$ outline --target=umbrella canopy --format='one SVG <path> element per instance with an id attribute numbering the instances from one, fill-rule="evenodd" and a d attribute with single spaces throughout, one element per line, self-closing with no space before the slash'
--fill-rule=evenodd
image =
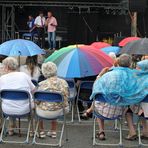
<path id="1" fill-rule="evenodd" d="M 106 47 L 111 46 L 110 44 L 103 42 L 95 42 L 90 45 L 98 49 Z"/>
<path id="2" fill-rule="evenodd" d="M 117 55 L 118 55 L 121 48 L 117 46 L 108 46 L 110 47 L 101 48 L 101 50 L 107 54 L 110 54 L 108 53 L 113 52 Z"/>
<path id="3" fill-rule="evenodd" d="M 65 47 L 56 52 L 55 52 L 44 61 L 46 62 L 51 61 L 55 63 L 57 65 L 58 69 L 58 76 L 66 78 L 79 78 L 96 75 L 105 67 L 111 67 L 113 63 L 112 59 L 110 57 L 100 50 L 101 51 L 96 51 L 94 47 L 86 45 L 84 46 L 79 46 L 75 45 L 77 46 L 71 46 Z"/>
<path id="4" fill-rule="evenodd" d="M 142 39 L 138 37 L 128 37 L 126 38 L 125 38 L 119 42 L 119 46 L 122 47 L 126 45 L 127 43 L 137 40 Z"/>
<path id="5" fill-rule="evenodd" d="M 28 40 L 20 39 L 17 39 L 13 40 L 7 41 L 1 44 L 0 47 L 0 53 L 1 55 L 12 56 L 32 56 L 41 54 L 45 54 L 45 51 L 43 50 L 37 45 L 33 42 Z"/>
<path id="6" fill-rule="evenodd" d="M 127 53 L 127 54 L 140 55 L 147 55 L 148 53 L 148 39 L 146 38 L 144 38 L 139 40 L 133 41 L 129 43 L 125 46 L 124 46 L 120 52 L 120 54 Z"/>

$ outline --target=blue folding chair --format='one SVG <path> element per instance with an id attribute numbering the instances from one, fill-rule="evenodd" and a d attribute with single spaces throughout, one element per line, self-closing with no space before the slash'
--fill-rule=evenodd
<path id="1" fill-rule="evenodd" d="M 94 119 L 93 128 L 93 145 L 108 146 L 118 146 L 123 147 L 122 138 L 122 116 L 120 115 L 113 118 L 107 118 L 103 116 L 96 112 L 97 109 L 96 108 L 94 103 L 96 102 L 94 101 L 98 101 L 104 103 L 106 102 L 105 98 L 102 96 L 104 95 L 98 94 L 93 98 L 93 115 Z M 104 143 L 100 143 L 96 141 L 96 119 L 99 118 L 105 120 L 111 120 L 109 121 L 114 120 L 118 120 L 119 122 L 119 130 L 120 138 L 119 143 L 116 144 L 115 142 L 115 144 L 111 143 L 106 143 L 108 144 Z M 111 132 L 113 132 L 112 130 Z"/>
<path id="2" fill-rule="evenodd" d="M 33 84 L 37 87 L 38 87 L 38 81 L 37 81 L 33 79 L 31 80 Z"/>
<path id="3" fill-rule="evenodd" d="M 148 118 L 147 118 L 143 116 L 139 116 L 138 123 L 138 136 L 139 142 L 139 146 L 148 146 L 148 144 L 142 142 L 141 137 L 141 119 L 144 118 L 146 120 L 148 120 Z M 147 95 L 142 102 L 143 103 L 148 103 L 148 95 Z"/>
<path id="4" fill-rule="evenodd" d="M 69 87 L 69 92 L 70 94 L 69 99 L 71 110 L 71 114 L 72 118 L 71 116 L 71 122 L 75 121 L 74 120 L 74 113 L 75 99 L 77 94 L 76 87 L 74 79 L 66 79 L 67 82 Z"/>
<path id="5" fill-rule="evenodd" d="M 62 115 L 64 118 L 62 126 L 61 133 L 58 143 L 40 143 L 36 141 L 37 134 L 39 126 L 39 121 L 42 120 L 55 120 L 61 117 L 61 115 L 58 116 L 54 118 L 45 118 L 38 115 L 37 112 L 36 113 L 37 118 L 37 122 L 34 136 L 33 140 L 33 144 L 42 145 L 54 146 L 58 146 L 61 147 L 62 145 L 62 139 L 64 131 L 64 129 L 66 125 L 66 117 L 65 113 L 64 100 L 63 96 L 59 93 L 50 92 L 44 91 L 36 91 L 34 94 L 34 101 L 46 102 L 53 103 L 53 102 L 56 103 L 63 103 L 63 115 Z M 34 110 L 36 111 L 36 109 Z"/>
<path id="6" fill-rule="evenodd" d="M 78 91 L 76 104 L 77 108 L 77 113 L 79 122 L 81 122 L 80 115 L 80 113 L 78 103 L 79 101 L 83 103 L 84 104 L 91 104 L 92 102 L 93 101 L 89 99 L 92 92 L 92 88 L 93 88 L 94 81 L 82 81 L 79 86 Z M 86 98 L 85 95 L 83 94 L 87 93 L 87 94 Z"/>
<path id="7" fill-rule="evenodd" d="M 2 101 L 5 100 L 11 100 L 15 101 L 28 100 L 29 106 L 28 105 L 29 109 L 29 110 L 27 114 L 21 114 L 21 112 L 20 110 L 20 114 L 14 115 L 16 114 L 11 114 L 11 112 L 8 114 L 6 114 L 6 113 L 2 111 L 3 117 L 4 118 L 3 121 L 2 129 L 0 138 L 0 142 L 7 143 L 29 143 L 29 134 L 31 126 L 32 121 L 31 119 L 32 115 L 31 108 L 31 101 L 30 94 L 26 91 L 20 90 L 4 89 L 6 90 L 2 90 L 0 93 Z M 3 138 L 5 131 L 7 132 L 6 124 L 8 116 L 10 119 L 10 117 L 14 119 L 19 119 L 19 127 L 17 128 L 12 129 L 15 130 L 19 130 L 19 134 L 21 129 L 23 130 L 27 130 L 25 128 L 21 128 L 20 125 L 20 119 L 28 117 L 28 122 L 27 135 L 25 140 L 23 141 L 11 141 L 7 140 L 7 141 L 3 139 Z"/>

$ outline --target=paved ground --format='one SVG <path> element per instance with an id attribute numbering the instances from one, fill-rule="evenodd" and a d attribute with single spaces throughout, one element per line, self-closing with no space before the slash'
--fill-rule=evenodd
<path id="1" fill-rule="evenodd" d="M 66 134 L 64 134 L 63 143 L 64 141 L 63 148 L 93 148 L 92 143 L 92 127 L 93 127 L 92 123 L 87 123 L 89 124 L 83 123 L 81 123 L 81 124 L 76 121 L 75 122 L 73 125 L 72 123 L 67 125 L 67 132 L 68 140 L 66 143 Z M 119 138 L 119 133 L 117 130 L 116 133 L 113 129 L 113 122 L 111 123 L 107 122 L 105 126 L 113 130 L 109 133 L 106 133 L 106 141 L 103 142 L 105 143 L 117 143 Z M 0 148 L 10 148 L 14 147 L 17 148 L 43 148 L 47 147 L 49 148 L 49 146 L 42 146 L 32 145 L 31 143 L 27 145 L 13 144 L 0 144 Z M 124 145 L 126 148 L 131 147 L 135 148 L 138 147 L 138 141 L 130 142 L 123 140 Z M 10 137 L 6 137 L 6 139 L 18 140 L 21 139 L 17 134 L 16 136 Z M 124 130 L 123 132 L 123 136 L 124 138 L 127 134 L 127 131 Z M 101 148 L 106 148 L 109 146 L 95 146 L 94 148 L 98 147 Z M 47 137 L 44 141 L 43 139 L 42 141 L 49 142 L 50 140 L 51 139 Z M 108 147 L 114 148 L 116 146 L 111 147 L 111 146 Z M 60 124 L 59 122 L 59 128 L 60 126 L 61 122 Z M 33 139 L 30 139 L 30 143 L 31 141 Z M 46 124 L 47 126 L 47 123 Z M 147 142 L 148 144 L 148 141 Z"/>

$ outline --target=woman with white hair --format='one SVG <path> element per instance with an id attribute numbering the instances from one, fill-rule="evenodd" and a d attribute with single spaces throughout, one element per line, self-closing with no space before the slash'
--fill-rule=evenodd
<path id="1" fill-rule="evenodd" d="M 57 77 L 57 68 L 55 64 L 51 62 L 47 62 L 42 65 L 42 72 L 45 78 L 47 78 L 47 79 L 39 83 L 39 88 L 37 89 L 44 91 L 56 92 L 61 93 L 64 97 L 64 103 L 66 111 L 67 112 L 69 108 L 68 101 L 69 92 L 68 89 L 68 85 L 66 81 Z M 37 103 L 36 110 L 37 114 L 42 117 L 47 118 L 57 117 L 58 116 L 63 114 L 63 104 L 61 103 L 55 103 L 43 102 L 39 102 L 41 103 Z M 51 129 L 47 134 L 47 136 L 49 136 L 52 138 L 56 138 L 56 121 L 52 121 Z M 43 121 L 40 121 L 39 130 L 40 128 L 39 137 L 41 138 L 45 138 L 46 136 L 45 131 L 44 133 Z"/>
<path id="2" fill-rule="evenodd" d="M 28 91 L 31 95 L 31 92 L 35 90 L 35 87 L 31 81 L 30 77 L 24 73 L 22 72 L 18 72 L 18 63 L 16 59 L 12 57 L 6 57 L 8 58 L 4 59 L 2 63 L 4 67 L 4 71 L 8 74 L 6 74 L 0 77 L 0 90 L 7 89 L 12 89 L 23 90 Z M 10 113 L 15 115 L 26 114 L 29 112 L 29 104 L 27 100 L 16 101 L 12 100 L 3 100 L 2 103 L 2 109 L 4 113 L 9 114 L 11 114 Z M 9 135 L 13 135 L 14 133 L 13 129 L 15 126 L 15 121 L 11 121 L 13 120 L 11 118 L 9 124 Z"/>

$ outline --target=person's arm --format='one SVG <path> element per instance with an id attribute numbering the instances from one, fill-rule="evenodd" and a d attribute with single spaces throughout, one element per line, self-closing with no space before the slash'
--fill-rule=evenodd
<path id="1" fill-rule="evenodd" d="M 32 28 L 33 29 L 28 30 L 31 32 L 36 28 L 36 26 L 35 24 Z"/>
<path id="2" fill-rule="evenodd" d="M 110 68 L 108 67 L 103 68 L 102 70 L 97 77 L 98 80 L 102 75 L 103 75 L 108 72 Z"/>
<path id="3" fill-rule="evenodd" d="M 57 27 L 57 22 L 56 18 L 54 18 L 52 24 L 51 22 L 51 26 Z"/>
<path id="4" fill-rule="evenodd" d="M 48 17 L 45 21 L 45 26 L 48 26 L 49 22 L 49 18 Z"/>

